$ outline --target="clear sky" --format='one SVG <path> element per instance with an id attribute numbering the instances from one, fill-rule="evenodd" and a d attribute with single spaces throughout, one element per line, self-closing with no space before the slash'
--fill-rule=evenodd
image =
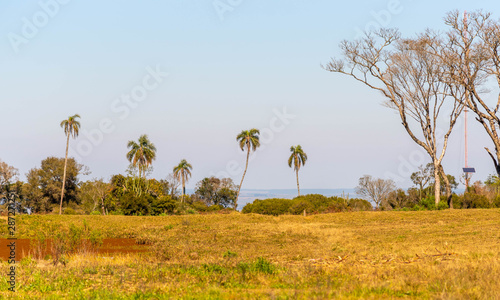
<path id="1" fill-rule="evenodd" d="M 263 189 L 278 188 L 295 188 L 295 175 L 287 165 L 290 146 L 300 144 L 310 158 L 300 172 L 301 188 L 353 188 L 364 173 L 385 178 L 390 174 L 398 175 L 400 187 L 410 187 L 409 175 L 419 162 L 428 162 L 423 151 L 407 136 L 396 113 L 380 105 L 383 99 L 379 94 L 348 78 L 324 71 L 320 66 L 339 54 L 338 43 L 344 39 L 353 39 L 365 28 L 380 26 L 397 27 L 408 37 L 426 28 L 445 29 L 442 19 L 449 10 L 486 10 L 499 17 L 500 2 L 494 1 L 437 1 L 385 0 L 381 1 L 281 0 L 159 0 L 126 1 L 66 0 L 0 1 L 0 159 L 18 168 L 22 176 L 48 156 L 64 156 L 65 136 L 58 123 L 76 113 L 81 115 L 82 132 L 77 140 L 71 140 L 70 155 L 91 169 L 91 177 L 110 179 L 111 174 L 123 173 L 128 166 L 126 142 L 146 133 L 158 149 L 152 177 L 163 179 L 181 159 L 186 158 L 194 167 L 189 189 L 204 177 L 215 174 L 228 175 L 239 183 L 246 155 L 238 148 L 235 137 L 243 129 L 258 128 L 262 130 L 262 147 L 251 161 L 243 188 Z M 478 169 L 474 178 L 483 180 L 495 170 L 483 147 L 492 144 L 479 126 L 470 122 L 469 164 Z M 452 135 L 444 165 L 447 173 L 458 176 L 463 165 L 463 126 L 459 124 Z"/>

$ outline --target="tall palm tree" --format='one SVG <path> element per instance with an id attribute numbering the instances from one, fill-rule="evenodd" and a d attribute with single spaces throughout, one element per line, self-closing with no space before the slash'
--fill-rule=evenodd
<path id="1" fill-rule="evenodd" d="M 152 163 L 152 162 L 156 157 L 156 148 L 152 142 L 151 142 L 146 134 L 144 134 L 139 137 L 138 144 L 134 141 L 129 141 L 127 147 L 131 149 L 127 154 L 127 159 L 131 162 L 134 167 L 138 167 L 139 171 L 139 178 L 141 178 L 141 173 L 145 178 L 145 173 L 147 169 Z"/>
<path id="2" fill-rule="evenodd" d="M 68 155 L 69 143 L 69 139 L 71 135 L 74 139 L 78 136 L 80 127 L 80 123 L 77 119 L 81 117 L 77 114 L 68 117 L 68 119 L 61 121 L 60 125 L 64 130 L 65 134 L 67 137 L 66 149 L 65 160 L 63 175 L 62 188 L 61 192 L 60 207 L 60 214 L 62 214 L 62 206 L 65 188 L 66 175 Z"/>
<path id="3" fill-rule="evenodd" d="M 301 166 L 304 165 L 307 159 L 307 154 L 305 153 L 300 145 L 296 145 L 298 146 L 293 146 L 290 148 L 291 154 L 288 160 L 288 163 L 289 167 L 293 167 L 296 173 L 297 183 L 298 192 L 298 196 L 300 196 L 300 192 L 299 181 L 298 172 Z"/>
<path id="4" fill-rule="evenodd" d="M 237 136 L 237 140 L 242 151 L 247 150 L 246 165 L 238 190 L 235 202 L 235 208 L 237 207 L 237 203 L 241 188 L 247 169 L 248 165 L 249 157 L 250 152 L 256 150 L 260 145 L 259 137 L 260 131 L 254 128 L 250 130 L 244 130 Z"/>
<path id="5" fill-rule="evenodd" d="M 183 190 L 182 191 L 181 202 L 184 202 L 185 189 L 185 185 L 191 175 L 192 165 L 188 163 L 184 158 L 173 170 L 174 174 L 182 183 Z"/>

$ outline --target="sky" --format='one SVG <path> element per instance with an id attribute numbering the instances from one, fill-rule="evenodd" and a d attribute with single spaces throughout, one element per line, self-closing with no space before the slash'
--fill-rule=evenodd
<path id="1" fill-rule="evenodd" d="M 429 162 L 426 153 L 410 139 L 395 112 L 381 105 L 384 100 L 380 94 L 347 77 L 325 71 L 321 66 L 340 54 L 338 45 L 343 40 L 355 39 L 366 29 L 381 27 L 398 27 L 404 36 L 411 36 L 428 28 L 444 30 L 443 16 L 452 10 L 499 12 L 500 3 L 493 1 L 439 1 L 385 0 L 381 1 L 229 0 L 155 0 L 129 1 L 64 0 L 0 1 L 0 159 L 19 169 L 21 179 L 48 156 L 64 157 L 66 141 L 60 122 L 73 114 L 81 115 L 81 130 L 78 138 L 70 140 L 69 154 L 90 169 L 91 174 L 80 179 L 107 178 L 127 170 L 127 143 L 146 133 L 158 150 L 151 177 L 164 179 L 183 158 L 193 165 L 193 175 L 187 186 L 192 189 L 199 180 L 212 175 L 231 178 L 239 184 L 245 163 L 245 153 L 239 149 L 235 136 L 243 130 L 257 128 L 261 130 L 261 147 L 251 158 L 243 189 L 284 189 L 296 187 L 295 174 L 287 165 L 290 146 L 300 144 L 309 157 L 299 174 L 301 188 L 354 188 L 363 174 L 394 180 L 402 188 L 411 187 L 410 174 L 420 165 Z M 477 168 L 473 180 L 483 180 L 495 170 L 484 148 L 492 145 L 482 128 L 472 118 L 469 127 L 469 165 Z M 464 127 L 461 121 L 452 133 L 444 165 L 446 172 L 459 178 L 464 162 Z"/>

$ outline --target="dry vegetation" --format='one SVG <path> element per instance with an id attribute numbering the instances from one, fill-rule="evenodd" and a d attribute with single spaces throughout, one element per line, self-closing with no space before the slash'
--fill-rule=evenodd
<path id="1" fill-rule="evenodd" d="M 90 228 L 99 230 L 103 237 L 130 237 L 149 245 L 151 251 L 147 253 L 103 257 L 87 253 L 68 255 L 66 266 L 52 264 L 51 260 L 25 258 L 18 265 L 18 289 L 14 296 L 25 299 L 53 298 L 100 299 L 168 299 L 172 298 L 193 299 L 254 299 L 258 298 L 287 299 L 363 298 L 367 299 L 394 298 L 400 297 L 426 299 L 500 299 L 500 209 L 470 210 L 403 212 L 358 212 L 308 216 L 283 216 L 277 217 L 235 213 L 226 215 L 200 215 L 157 217 L 93 216 L 24 216 L 17 218 L 19 238 L 35 238 L 40 230 L 64 231 L 72 224 L 84 227 L 84 219 Z M 0 279 L 1 297 L 8 297 L 6 275 Z M 1 272 L 7 274 L 8 264 L 3 263 Z M 6 228 L 1 227 L 4 236 Z"/>

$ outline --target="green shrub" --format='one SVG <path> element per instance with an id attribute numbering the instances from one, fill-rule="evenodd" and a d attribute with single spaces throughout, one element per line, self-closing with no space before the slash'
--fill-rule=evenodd
<path id="1" fill-rule="evenodd" d="M 151 197 L 151 207 L 150 211 L 152 215 L 169 214 L 173 214 L 177 205 L 177 201 L 171 198 L 171 196 L 162 196 L 155 198 Z"/>
<path id="2" fill-rule="evenodd" d="M 191 207 L 199 212 L 206 212 L 208 210 L 208 206 L 202 201 L 194 201 L 191 205 Z"/>
<path id="3" fill-rule="evenodd" d="M 276 215 L 274 216 L 285 214 L 289 212 L 289 209 L 292 204 L 292 200 L 288 199 L 272 198 L 274 199 L 269 199 L 261 200 L 257 199 L 251 204 L 247 204 L 242 210 L 243 213 L 254 213 L 268 215 Z"/>
<path id="4" fill-rule="evenodd" d="M 214 263 L 209 263 L 211 264 L 203 264 L 202 266 L 204 270 L 208 273 L 212 273 L 223 274 L 227 273 L 227 270 L 223 267 L 219 265 Z"/>
<path id="5" fill-rule="evenodd" d="M 77 214 L 75 210 L 71 208 L 67 207 L 69 208 L 65 208 L 63 211 L 63 214 L 68 215 L 75 215 Z"/>
<path id="6" fill-rule="evenodd" d="M 318 211 L 316 212 L 321 213 L 325 212 L 329 213 L 338 212 L 348 211 L 349 209 L 348 202 L 346 199 L 338 197 L 329 197 L 328 200 L 328 206 L 325 211 L 321 208 L 324 208 L 320 206 Z"/>
<path id="7" fill-rule="evenodd" d="M 270 262 L 264 258 L 263 257 L 259 257 L 254 263 L 253 261 L 253 267 L 254 271 L 266 274 L 272 274 L 276 272 L 276 267 Z"/>
<path id="8" fill-rule="evenodd" d="M 449 206 L 446 200 L 445 199 L 441 199 L 441 200 L 438 204 L 438 210 L 442 210 L 450 208 L 449 207 Z"/>
<path id="9" fill-rule="evenodd" d="M 227 250 L 223 255 L 224 258 L 230 258 L 237 257 L 237 253 L 230 250 Z"/>
<path id="10" fill-rule="evenodd" d="M 498 196 L 493 199 L 493 203 L 494 207 L 499 208 L 500 208 L 500 196 Z"/>
<path id="11" fill-rule="evenodd" d="M 487 198 L 486 196 L 473 193 L 465 193 L 462 197 L 462 208 L 490 208 L 494 206 Z"/>
<path id="12" fill-rule="evenodd" d="M 414 210 L 436 210 L 435 200 L 435 196 L 428 196 L 428 197 L 421 200 L 413 209 Z M 441 210 L 449 208 L 449 207 L 446 201 L 446 197 L 442 196 L 437 208 L 439 210 Z"/>
<path id="13" fill-rule="evenodd" d="M 242 213 L 254 213 L 270 215 L 277 215 L 290 214 L 299 215 L 306 211 L 307 214 L 316 213 L 325 213 L 338 212 L 351 210 L 372 210 L 372 206 L 368 201 L 360 199 L 354 199 L 350 202 L 340 197 L 327 197 L 317 194 L 310 194 L 297 197 L 291 200 L 275 198 L 274 199 L 256 200 L 252 203 L 247 204 L 242 210 Z"/>
<path id="14" fill-rule="evenodd" d="M 92 211 L 90 215 L 101 215 L 101 212 L 97 211 Z"/>
<path id="15" fill-rule="evenodd" d="M 453 208 L 458 209 L 462 208 L 463 204 L 463 196 L 460 196 L 456 194 L 453 194 L 452 197 Z"/>
<path id="16" fill-rule="evenodd" d="M 248 213 L 252 213 L 253 211 L 253 203 L 249 203 L 247 204 L 243 207 L 241 212 L 246 214 Z M 255 199 L 254 203 L 256 201 Z"/>
<path id="17" fill-rule="evenodd" d="M 298 215 L 302 214 L 305 210 L 308 214 L 312 212 L 313 212 L 314 208 L 313 204 L 307 200 L 299 198 L 294 198 L 293 203 L 288 210 L 290 214 Z"/>
<path id="18" fill-rule="evenodd" d="M 353 211 L 368 211 L 373 210 L 373 206 L 372 205 L 369 201 L 362 199 L 356 198 L 352 198 L 354 199 L 350 199 L 348 203 L 348 207 Z"/>
<path id="19" fill-rule="evenodd" d="M 224 209 L 227 209 L 225 208 L 221 205 L 217 204 L 218 205 L 213 205 L 207 208 L 209 209 L 207 211 L 215 212 L 216 211 L 220 211 Z"/>
<path id="20" fill-rule="evenodd" d="M 295 202 L 304 201 L 309 203 L 310 211 L 307 212 L 317 212 L 315 213 L 327 211 L 327 209 L 336 197 L 332 197 L 328 198 L 322 195 L 318 194 L 307 194 L 309 195 L 305 195 L 297 197 L 292 200 Z"/>
<path id="21" fill-rule="evenodd" d="M 122 210 L 125 215 L 134 215 L 138 216 L 143 215 L 148 215 L 150 210 L 150 203 L 154 203 L 154 199 L 151 195 L 145 194 L 139 195 L 141 196 L 137 196 L 133 193 L 129 192 L 124 194 L 121 198 L 121 206 Z"/>
<path id="22" fill-rule="evenodd" d="M 434 196 L 430 196 L 425 198 L 424 198 L 419 201 L 418 206 L 419 206 L 426 210 L 434 210 L 436 209 L 435 204 L 435 200 Z M 419 210 L 421 209 L 416 209 Z"/>

